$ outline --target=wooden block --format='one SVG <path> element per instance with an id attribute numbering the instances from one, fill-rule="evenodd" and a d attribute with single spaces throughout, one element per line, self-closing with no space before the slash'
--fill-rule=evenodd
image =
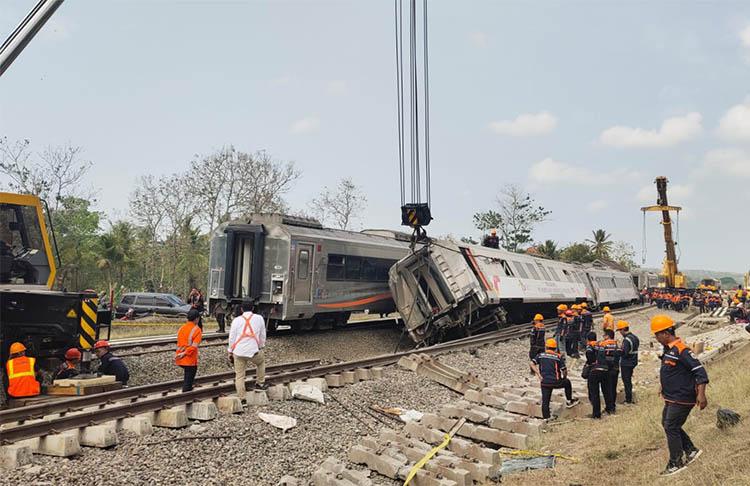
<path id="1" fill-rule="evenodd" d="M 111 375 L 103 375 L 103 376 L 94 378 L 84 379 L 71 379 L 55 380 L 53 385 L 60 386 L 79 386 L 83 387 L 100 385 L 110 383 L 114 383 L 116 380 L 115 376 Z"/>

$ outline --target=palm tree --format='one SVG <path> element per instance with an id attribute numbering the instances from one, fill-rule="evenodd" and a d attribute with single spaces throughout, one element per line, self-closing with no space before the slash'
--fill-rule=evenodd
<path id="1" fill-rule="evenodd" d="M 592 231 L 593 239 L 586 239 L 586 242 L 589 243 L 592 252 L 596 258 L 608 258 L 610 250 L 611 250 L 613 243 L 610 239 L 612 236 L 602 229 L 597 229 L 599 230 Z"/>
<path id="2" fill-rule="evenodd" d="M 560 251 L 558 250 L 557 243 L 552 240 L 547 240 L 541 244 L 536 246 L 536 249 L 540 255 L 544 256 L 551 259 L 558 259 L 560 255 Z"/>

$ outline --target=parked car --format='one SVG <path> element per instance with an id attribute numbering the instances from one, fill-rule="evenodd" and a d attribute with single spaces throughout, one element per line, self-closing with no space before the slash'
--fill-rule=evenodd
<path id="1" fill-rule="evenodd" d="M 191 307 L 174 294 L 142 292 L 124 294 L 120 302 L 116 307 L 115 312 L 116 317 L 122 317 L 127 313 L 129 309 L 133 309 L 134 314 L 138 316 L 153 314 L 158 314 L 170 316 L 186 316 Z"/>

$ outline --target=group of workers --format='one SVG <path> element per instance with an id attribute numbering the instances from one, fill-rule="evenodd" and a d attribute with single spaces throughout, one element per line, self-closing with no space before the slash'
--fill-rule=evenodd
<path id="1" fill-rule="evenodd" d="M 634 404 L 632 380 L 634 370 L 638 364 L 639 338 L 630 331 L 630 324 L 625 320 L 615 321 L 609 309 L 605 307 L 601 328 L 603 339 L 597 342 L 597 334 L 584 322 L 583 315 L 590 314 L 586 305 L 575 304 L 569 308 L 563 304 L 558 307 L 559 318 L 555 336 L 545 339 L 544 317 L 539 313 L 534 317 L 530 337 L 530 368 L 540 381 L 542 400 L 542 414 L 545 419 L 551 419 L 550 400 L 554 389 L 564 389 L 567 408 L 579 402 L 574 396 L 565 361 L 565 353 L 558 351 L 558 341 L 565 338 L 567 355 L 579 358 L 578 350 L 569 343 L 577 343 L 578 333 L 585 335 L 585 362 L 580 376 L 587 380 L 588 398 L 592 407 L 591 419 L 601 419 L 601 397 L 603 396 L 605 413 L 615 415 L 619 375 L 622 379 L 626 404 Z M 708 376 L 705 369 L 695 355 L 676 334 L 674 321 L 668 315 L 656 315 L 650 321 L 650 331 L 663 347 L 660 372 L 660 395 L 663 399 L 662 424 L 665 431 L 669 453 L 669 461 L 662 475 L 667 476 L 680 472 L 701 454 L 682 427 L 691 411 L 696 405 L 702 410 L 708 405 L 705 393 Z M 619 344 L 615 339 L 615 330 L 623 338 Z"/>
<path id="2" fill-rule="evenodd" d="M 228 359 L 233 365 L 235 372 L 235 387 L 237 395 L 244 405 L 246 401 L 246 372 L 249 364 L 255 365 L 256 369 L 255 389 L 264 390 L 268 387 L 265 382 L 265 358 L 263 350 L 266 342 L 266 328 L 264 318 L 259 314 L 252 313 L 253 307 L 251 303 L 244 303 L 235 313 L 235 317 L 231 322 L 227 347 Z M 184 370 L 182 392 L 192 391 L 198 367 L 199 353 L 199 346 L 202 339 L 202 330 L 199 324 L 201 313 L 196 309 L 191 309 L 188 313 L 186 323 L 178 330 L 177 339 L 177 347 L 175 355 L 175 364 Z"/>
<path id="3" fill-rule="evenodd" d="M 44 381 L 42 375 L 36 366 L 36 359 L 27 355 L 27 348 L 22 342 L 13 342 L 10 347 L 8 359 L 6 363 L 6 374 L 8 381 L 8 395 L 12 398 L 25 398 L 37 396 L 41 393 L 41 385 Z M 111 375 L 126 387 L 129 379 L 129 371 L 124 361 L 119 357 L 113 355 L 110 348 L 110 344 L 105 340 L 99 340 L 94 344 L 93 351 L 100 361 L 100 365 L 96 373 L 100 375 Z M 69 348 L 64 355 L 64 360 L 58 367 L 53 376 L 53 381 L 74 378 L 81 373 L 81 364 L 82 352 L 76 348 Z"/>

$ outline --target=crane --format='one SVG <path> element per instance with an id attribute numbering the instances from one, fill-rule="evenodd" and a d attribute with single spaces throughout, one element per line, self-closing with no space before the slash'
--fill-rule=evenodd
<path id="1" fill-rule="evenodd" d="M 674 210 L 679 218 L 679 212 L 683 209 L 678 206 L 669 206 L 667 196 L 667 178 L 663 176 L 659 176 L 655 180 L 657 191 L 657 205 L 642 207 L 641 210 L 644 216 L 644 230 L 646 212 L 661 212 L 664 235 L 664 239 L 666 248 L 662 274 L 665 280 L 665 287 L 670 288 L 685 288 L 685 278 L 683 274 L 678 272 L 678 260 L 676 252 L 676 244 L 672 235 L 672 222 L 670 212 Z"/>
<path id="2" fill-rule="evenodd" d="M 40 0 L 9 36 L 0 47 L 0 77 L 6 71 L 17 57 L 54 13 L 64 0 Z"/>

